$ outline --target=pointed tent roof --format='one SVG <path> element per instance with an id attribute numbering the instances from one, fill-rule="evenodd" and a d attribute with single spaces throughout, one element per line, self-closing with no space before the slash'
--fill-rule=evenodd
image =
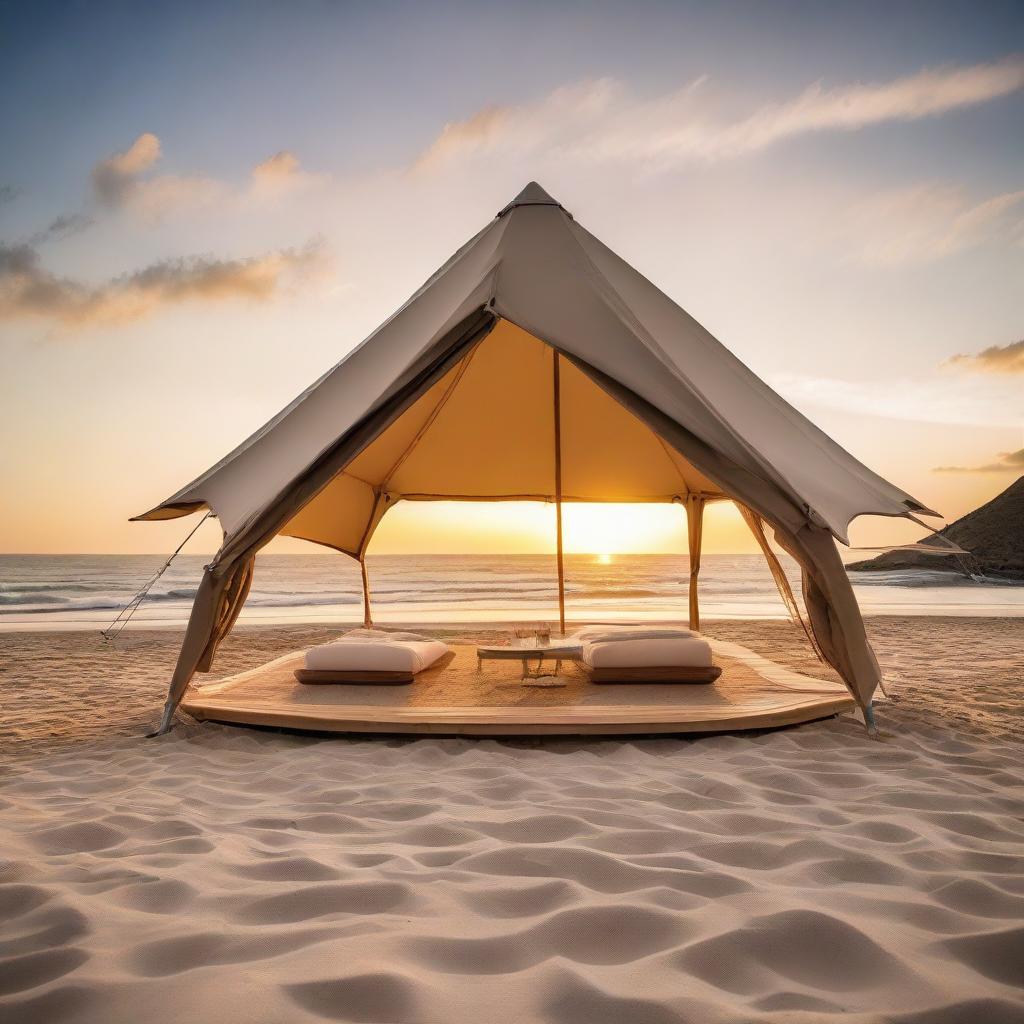
<path id="1" fill-rule="evenodd" d="M 849 522 L 862 513 L 892 516 L 933 512 L 864 466 L 774 392 L 686 312 L 574 220 L 570 212 L 532 181 L 371 336 L 218 464 L 139 519 L 171 518 L 208 506 L 214 510 L 228 536 L 236 532 L 307 471 L 324 452 L 375 414 L 458 327 L 480 310 L 557 350 L 588 374 L 684 430 L 720 460 L 781 491 L 796 512 L 846 542 Z M 374 528 L 372 503 L 364 510 L 365 536 Z M 476 497 L 505 496 L 482 489 Z"/>
<path id="2" fill-rule="evenodd" d="M 551 196 L 536 182 L 529 182 L 515 198 L 500 211 L 497 216 L 501 217 L 513 209 L 522 206 L 554 206 L 564 210 L 561 204 Z"/>

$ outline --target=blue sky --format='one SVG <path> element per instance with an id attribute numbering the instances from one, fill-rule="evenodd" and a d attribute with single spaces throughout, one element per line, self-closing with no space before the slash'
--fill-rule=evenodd
<path id="1" fill-rule="evenodd" d="M 0 3 L 0 281 L 0 423 L 7 441 L 0 468 L 19 501 L 0 510 L 1 550 L 154 550 L 166 546 L 171 529 L 124 523 L 217 460 L 355 344 L 530 178 L 538 179 L 586 225 L 708 326 L 722 341 L 860 458 L 924 501 L 954 517 L 1001 490 L 1020 472 L 1022 376 L 1013 346 L 1024 336 L 1024 11 L 1019 3 L 479 4 L 160 4 Z M 994 356 L 948 362 L 991 349 Z"/>
<path id="2" fill-rule="evenodd" d="M 307 161 L 343 173 L 407 160 L 431 140 L 438 123 L 469 115 L 482 103 L 519 102 L 576 79 L 609 75 L 626 79 L 641 93 L 671 89 L 691 77 L 708 73 L 741 95 L 784 95 L 820 78 L 833 83 L 894 77 L 927 65 L 986 62 L 1024 46 L 1020 4 L 865 3 L 623 4 L 425 4 L 252 3 L 4 3 L 0 9 L 4 53 L 0 118 L 5 140 L 4 172 L 56 191 L 73 187 L 58 165 L 42 166 L 40 156 L 57 148 L 64 160 L 90 166 L 99 152 L 123 147 L 126 126 L 159 131 L 182 163 L 225 175 L 259 156 L 267 141 L 303 152 Z M 898 133 L 866 143 L 875 158 L 909 169 L 939 155 L 998 184 L 998 164 L 1021 156 L 1019 103 L 927 125 L 900 146 Z M 980 143 L 1001 161 L 989 161 L 970 151 Z"/>

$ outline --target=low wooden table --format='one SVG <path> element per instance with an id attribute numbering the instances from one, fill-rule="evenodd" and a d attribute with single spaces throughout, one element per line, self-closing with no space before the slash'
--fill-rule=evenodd
<path id="1" fill-rule="evenodd" d="M 562 660 L 577 660 L 583 651 L 580 644 L 551 644 L 547 646 L 527 647 L 513 647 L 509 645 L 483 646 L 477 648 L 477 670 L 481 671 L 484 660 L 520 660 L 522 664 L 522 679 L 541 677 L 545 675 L 559 675 Z M 544 662 L 555 661 L 555 673 L 541 672 Z M 536 669 L 531 671 L 530 664 L 536 661 Z"/>

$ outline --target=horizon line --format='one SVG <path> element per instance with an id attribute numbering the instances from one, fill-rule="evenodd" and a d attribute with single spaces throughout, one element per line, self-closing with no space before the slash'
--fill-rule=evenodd
<path id="1" fill-rule="evenodd" d="M 368 559 L 379 557 L 522 557 L 556 556 L 556 551 L 485 552 L 379 552 L 366 555 Z M 166 557 L 167 552 L 14 552 L 0 551 L 0 557 Z M 688 557 L 687 551 L 665 552 L 637 552 L 587 551 L 583 552 L 564 552 L 566 557 L 606 556 L 619 557 Z M 356 561 L 354 557 L 342 551 L 313 551 L 305 552 L 258 552 L 256 556 L 299 557 L 314 555 L 323 557 L 340 556 Z M 702 557 L 714 557 L 718 555 L 736 555 L 759 554 L 751 551 L 725 551 L 721 552 L 704 552 Z M 217 552 L 183 552 L 176 557 L 199 557 L 212 556 Z"/>

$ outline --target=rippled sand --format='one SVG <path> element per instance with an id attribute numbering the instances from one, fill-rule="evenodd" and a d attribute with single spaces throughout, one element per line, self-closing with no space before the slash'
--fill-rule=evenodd
<path id="1" fill-rule="evenodd" d="M 22 634 L 1 636 L 0 712 L 5 768 L 0 808 L 0 1015 L 4 1021 L 188 1021 L 549 1022 L 567 1024 L 779 1021 L 1024 1022 L 1024 759 L 1021 748 L 1024 654 L 1019 620 L 877 619 L 871 625 L 896 698 L 880 712 L 883 736 L 873 742 L 853 720 L 839 719 L 769 734 L 622 742 L 320 739 L 211 725 L 185 726 L 160 740 L 141 740 L 138 731 L 152 723 L 177 639 L 173 634 L 134 633 L 116 655 L 88 634 Z M 219 670 L 229 673 L 324 636 L 321 627 L 240 630 L 224 650 Z M 788 624 L 715 622 L 707 632 L 744 643 L 799 670 L 812 667 Z"/>

